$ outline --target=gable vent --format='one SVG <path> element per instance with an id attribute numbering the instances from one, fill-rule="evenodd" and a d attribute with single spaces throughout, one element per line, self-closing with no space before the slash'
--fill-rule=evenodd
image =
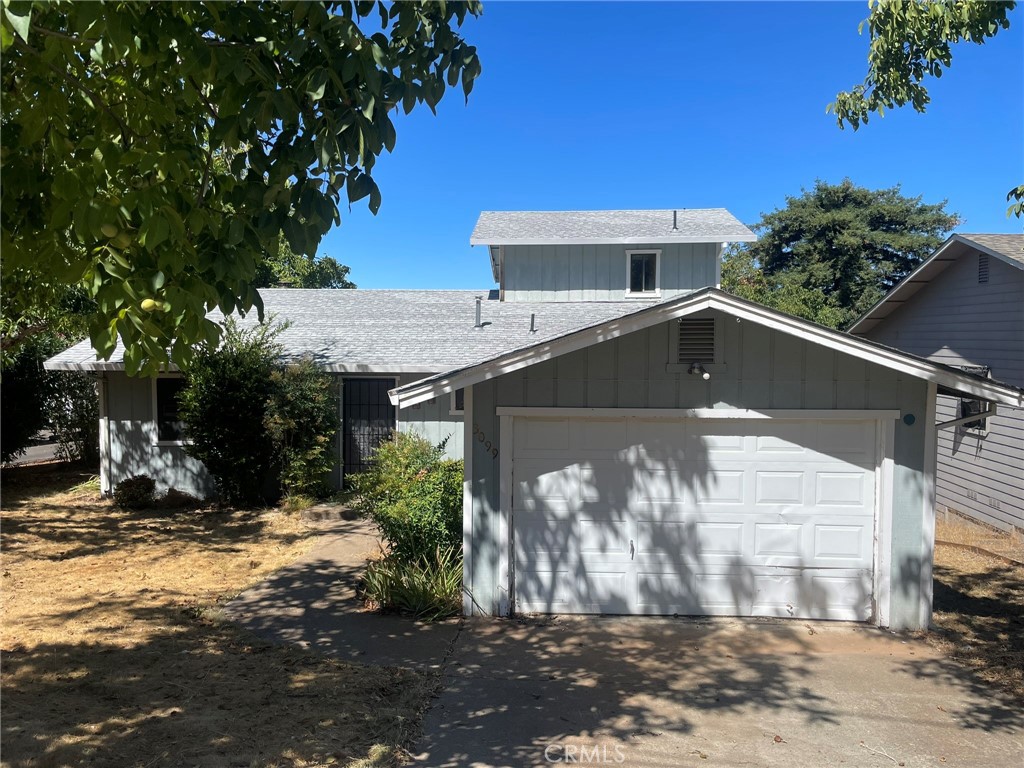
<path id="1" fill-rule="evenodd" d="M 677 321 L 679 325 L 678 342 L 678 363 L 685 365 L 694 363 L 715 364 L 715 318 L 682 318 Z"/>
<path id="2" fill-rule="evenodd" d="M 979 254 L 978 265 L 978 283 L 989 283 L 989 258 L 988 254 Z"/>

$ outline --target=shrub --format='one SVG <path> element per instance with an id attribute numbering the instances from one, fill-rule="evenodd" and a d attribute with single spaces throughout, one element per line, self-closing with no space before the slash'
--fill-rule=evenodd
<path id="1" fill-rule="evenodd" d="M 155 506 L 161 510 L 172 511 L 187 511 L 199 509 L 203 506 L 204 502 L 199 498 L 194 495 L 184 492 L 172 487 L 167 490 L 156 502 Z"/>
<path id="2" fill-rule="evenodd" d="M 117 484 L 114 490 L 113 497 L 116 505 L 122 509 L 133 510 L 145 509 L 153 506 L 155 499 L 155 483 L 153 479 L 145 475 L 137 475 L 128 478 Z"/>
<path id="3" fill-rule="evenodd" d="M 439 549 L 461 552 L 463 462 L 443 459 L 442 449 L 415 435 L 399 433 L 393 439 L 382 444 L 375 453 L 372 468 L 354 479 L 358 509 L 376 523 L 388 547 L 391 556 L 404 563 L 428 562 Z"/>
<path id="4" fill-rule="evenodd" d="M 276 462 L 279 468 L 282 488 L 290 495 L 322 498 L 331 493 L 325 479 L 335 463 L 334 436 L 340 425 L 338 410 L 338 395 L 333 383 L 333 377 L 317 366 L 312 360 L 304 359 L 291 366 L 273 371 L 271 377 L 273 393 L 265 419 L 265 426 L 277 450 Z"/>
<path id="5" fill-rule="evenodd" d="M 418 618 L 432 621 L 456 615 L 461 611 L 462 557 L 457 549 L 438 547 L 427 559 L 409 562 L 392 555 L 369 565 L 363 581 L 365 596 L 380 608 L 410 614 Z"/>
<path id="6" fill-rule="evenodd" d="M 273 391 L 271 376 L 281 351 L 275 340 L 281 330 L 280 326 L 261 325 L 252 330 L 241 330 L 230 317 L 225 323 L 221 348 L 201 350 L 188 368 L 186 385 L 179 395 L 179 415 L 184 423 L 187 440 L 186 453 L 202 462 L 215 480 L 222 501 L 233 505 L 250 506 L 262 503 L 278 491 L 268 479 L 273 477 L 275 446 L 264 425 Z"/>
<path id="7" fill-rule="evenodd" d="M 3 355 L 0 391 L 0 458 L 5 463 L 14 459 L 25 452 L 35 434 L 46 425 L 45 405 L 50 374 L 43 370 L 42 364 L 46 357 L 59 350 L 47 339 L 40 338 L 31 340 L 15 351 Z"/>
<path id="8" fill-rule="evenodd" d="M 335 462 L 333 447 L 339 421 L 333 378 L 309 359 L 286 365 L 281 358 L 281 346 L 275 341 L 285 325 L 263 325 L 245 331 L 230 319 L 226 321 L 223 344 L 216 350 L 204 350 L 189 367 L 186 386 L 179 396 L 180 413 L 189 442 L 185 452 L 203 462 L 215 480 L 222 500 L 232 505 L 251 506 L 276 500 L 282 493 L 318 497 L 328 494 L 325 478 Z"/>
<path id="9" fill-rule="evenodd" d="M 83 461 L 94 467 L 99 465 L 99 415 L 98 398 L 94 380 L 87 375 L 75 372 L 52 372 L 46 400 L 46 409 L 57 443 L 57 457 L 67 461 Z"/>

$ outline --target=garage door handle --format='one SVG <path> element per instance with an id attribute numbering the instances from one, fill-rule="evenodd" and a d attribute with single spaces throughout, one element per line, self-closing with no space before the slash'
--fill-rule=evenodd
<path id="1" fill-rule="evenodd" d="M 631 538 L 630 543 L 630 557 L 632 561 L 634 559 L 635 549 L 633 540 Z"/>

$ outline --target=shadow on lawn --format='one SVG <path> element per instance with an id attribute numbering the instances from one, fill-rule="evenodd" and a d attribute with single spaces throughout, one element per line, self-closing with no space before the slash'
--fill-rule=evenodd
<path id="1" fill-rule="evenodd" d="M 167 611 L 136 610 L 140 619 L 161 622 L 167 629 L 139 647 L 127 648 L 102 643 L 51 645 L 6 653 L 2 709 L 4 764 L 13 768 L 52 768 L 59 766 L 189 765 L 193 766 L 326 764 L 364 758 L 374 744 L 400 745 L 417 725 L 418 714 L 436 683 L 435 677 L 396 668 L 370 668 L 336 662 L 294 649 L 253 641 L 238 630 Z"/>
<path id="2" fill-rule="evenodd" d="M 934 602 L 936 634 L 950 645 L 950 659 L 915 666 L 916 675 L 966 682 L 981 697 L 995 696 L 992 711 L 980 710 L 968 718 L 978 727 L 997 726 L 1004 719 L 995 685 L 1001 688 L 1018 702 L 1018 712 L 1024 700 L 1024 569 L 1014 566 L 993 564 L 967 571 L 941 565 L 935 567 Z M 977 673 L 965 671 L 965 666 Z"/>

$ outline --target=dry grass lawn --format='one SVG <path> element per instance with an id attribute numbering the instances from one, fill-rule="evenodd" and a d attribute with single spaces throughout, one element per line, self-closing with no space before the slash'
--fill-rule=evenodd
<path id="1" fill-rule="evenodd" d="M 18 768 L 83 765 L 109 766 L 190 765 L 299 766 L 395 763 L 412 734 L 436 680 L 407 670 L 366 667 L 335 662 L 295 649 L 270 646 L 217 619 L 216 605 L 300 555 L 311 544 L 313 532 L 295 516 L 272 510 L 255 513 L 210 510 L 172 513 L 123 512 L 100 498 L 88 475 L 52 464 L 5 469 L 2 476 L 2 578 L 2 621 L 3 683 L 2 714 L 3 764 Z"/>
<path id="2" fill-rule="evenodd" d="M 977 672 L 982 679 L 1003 689 L 1024 702 L 1024 568 L 1001 558 L 993 557 L 966 547 L 990 546 L 1006 550 L 1014 544 L 1011 539 L 1004 548 L 983 540 L 993 538 L 994 534 L 955 522 L 937 524 L 936 539 L 952 543 L 936 545 L 934 576 L 934 623 L 938 632 L 929 635 L 948 655 Z"/>

